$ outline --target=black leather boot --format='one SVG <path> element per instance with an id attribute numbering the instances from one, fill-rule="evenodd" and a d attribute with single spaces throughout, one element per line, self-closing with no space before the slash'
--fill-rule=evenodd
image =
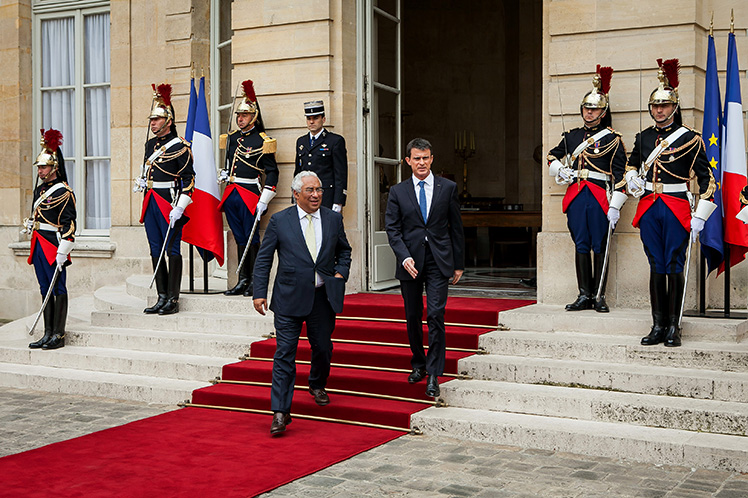
<path id="1" fill-rule="evenodd" d="M 42 345 L 42 350 L 51 350 L 64 347 L 65 343 L 65 329 L 68 310 L 68 294 L 62 294 L 55 297 L 54 306 L 54 333 L 51 339 Z"/>
<path id="2" fill-rule="evenodd" d="M 669 299 L 668 304 L 669 325 L 665 334 L 664 345 L 667 347 L 676 347 L 681 346 L 681 329 L 679 325 L 683 297 L 685 289 L 685 277 L 683 273 L 677 273 L 675 274 L 667 274 L 668 292 Z"/>
<path id="3" fill-rule="evenodd" d="M 43 311 L 44 327 L 44 333 L 43 337 L 36 341 L 29 344 L 29 348 L 34 349 L 42 348 L 54 335 L 54 308 L 55 296 L 51 295 L 49 300 Z"/>
<path id="4" fill-rule="evenodd" d="M 602 290 L 599 300 L 595 299 L 594 307 L 595 311 L 602 313 L 607 313 L 610 311 L 605 299 L 605 293 L 608 274 L 603 267 L 604 259 L 604 252 L 601 254 L 594 254 L 594 286 L 593 291 L 596 296 L 600 283 L 600 278 L 604 270 L 605 272 L 605 276 L 602 285 Z"/>
<path id="5" fill-rule="evenodd" d="M 224 292 L 224 295 L 231 296 L 244 294 L 247 289 L 250 285 L 250 277 L 248 268 L 252 268 L 249 264 L 250 253 L 248 255 L 239 271 L 237 284 L 231 289 Z M 237 246 L 238 258 L 238 262 L 240 262 L 245 250 L 246 246 L 240 245 Z"/>
<path id="6" fill-rule="evenodd" d="M 168 272 L 165 261 L 162 261 L 156 273 L 155 283 L 157 288 L 158 298 L 157 302 L 151 307 L 144 309 L 144 313 L 149 314 L 155 314 L 168 302 Z M 152 264 L 155 272 L 158 262 L 158 258 L 152 256 Z"/>
<path id="7" fill-rule="evenodd" d="M 243 294 L 246 297 L 252 297 L 253 293 L 253 275 L 254 265 L 259 248 L 259 244 L 251 244 L 250 247 L 248 257 L 248 265 L 246 265 L 248 269 L 249 279 L 249 284 L 247 288 Z"/>
<path id="8" fill-rule="evenodd" d="M 167 303 L 158 311 L 159 315 L 168 315 L 176 313 L 179 311 L 178 299 L 181 287 L 182 271 L 182 259 L 181 255 L 169 255 L 169 261 L 168 284 L 168 290 L 169 298 Z"/>
<path id="9" fill-rule="evenodd" d="M 666 275 L 652 272 L 650 274 L 650 283 L 649 287 L 653 321 L 653 326 L 648 336 L 641 338 L 641 345 L 655 345 L 663 342 L 667 330 L 668 322 L 668 295 Z"/>
<path id="10" fill-rule="evenodd" d="M 574 303 L 566 305 L 565 309 L 568 311 L 576 311 L 592 309 L 595 303 L 592 287 L 593 283 L 592 278 L 592 259 L 590 253 L 575 253 L 575 261 L 576 273 L 579 291 L 579 295 Z"/>

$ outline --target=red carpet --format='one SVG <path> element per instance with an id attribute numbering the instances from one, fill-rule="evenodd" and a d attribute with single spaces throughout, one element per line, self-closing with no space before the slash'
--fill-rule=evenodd
<path id="1" fill-rule="evenodd" d="M 0 459 L 1 496 L 166 496 L 203 494 L 207 496 L 254 496 L 314 472 L 398 437 L 403 431 L 306 420 L 305 415 L 380 425 L 408 430 L 411 414 L 432 405 L 434 400 L 425 396 L 425 382 L 414 385 L 407 384 L 411 356 L 407 344 L 405 324 L 339 319 L 332 339 L 365 341 L 369 344 L 334 343 L 333 364 L 328 382 L 331 404 L 319 408 L 305 389 L 310 366 L 298 363 L 296 385 L 303 389 L 296 392 L 292 408 L 293 421 L 279 438 L 269 436 L 271 416 L 211 409 L 186 408 L 97 433 Z M 223 366 L 221 383 L 193 391 L 193 404 L 263 410 L 270 409 L 270 386 L 231 384 L 237 382 L 270 383 L 275 341 L 270 339 L 252 344 L 250 359 Z M 447 348 L 477 349 L 479 335 L 496 328 L 499 312 L 534 303 L 526 300 L 449 298 L 445 315 L 447 335 Z M 359 294 L 347 296 L 342 316 L 403 319 L 402 299 L 399 295 Z M 457 373 L 457 360 L 473 353 L 466 351 L 447 351 L 446 373 Z M 296 360 L 309 360 L 310 349 L 307 341 L 301 340 Z M 335 390 L 400 397 L 404 399 L 386 399 L 339 392 Z M 477 324 L 485 327 L 463 327 L 455 324 Z"/>
<path id="2" fill-rule="evenodd" d="M 189 496 L 216 497 L 244 497 L 257 495 L 346 459 L 357 453 L 370 449 L 400 436 L 400 432 L 295 419 L 282 439 L 268 436 L 269 416 L 195 408 L 186 408 L 0 459 L 1 497 L 157 497 Z"/>

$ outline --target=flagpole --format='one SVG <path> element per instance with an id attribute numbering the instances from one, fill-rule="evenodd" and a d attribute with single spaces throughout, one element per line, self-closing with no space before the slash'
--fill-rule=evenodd
<path id="1" fill-rule="evenodd" d="M 189 244 L 189 276 L 190 274 L 189 283 L 189 289 L 191 293 L 194 293 L 194 245 Z"/>
<path id="2" fill-rule="evenodd" d="M 724 263 L 725 267 L 724 276 L 725 274 L 724 295 L 724 317 L 729 319 L 730 315 L 730 291 L 731 257 L 730 253 L 731 251 L 729 243 L 725 243 L 725 258 Z"/>
<path id="3" fill-rule="evenodd" d="M 705 316 L 706 302 L 706 257 L 703 251 L 700 251 L 700 264 L 699 287 L 699 316 Z"/>

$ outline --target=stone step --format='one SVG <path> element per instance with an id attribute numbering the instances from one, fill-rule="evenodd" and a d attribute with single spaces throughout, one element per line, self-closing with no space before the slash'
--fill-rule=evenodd
<path id="1" fill-rule="evenodd" d="M 598 313 L 592 310 L 577 312 L 566 312 L 563 306 L 536 304 L 499 313 L 499 323 L 511 330 L 546 332 L 576 332 L 590 334 L 629 335 L 640 338 L 648 334 L 652 325 L 650 310 L 618 309 L 614 308 L 608 313 Z M 748 320 L 716 319 L 693 317 L 684 317 L 682 324 L 682 333 L 684 344 L 690 341 L 729 342 L 741 342 L 748 333 Z"/>
<path id="2" fill-rule="evenodd" d="M 627 424 L 579 420 L 461 408 L 431 408 L 411 415 L 411 427 L 417 427 L 426 434 L 443 434 L 462 439 L 553 451 L 566 452 L 668 465 L 688 466 L 737 472 L 748 473 L 748 438 L 739 436 L 693 432 L 674 429 L 643 427 Z"/>
<path id="3" fill-rule="evenodd" d="M 144 314 L 142 308 L 130 309 L 125 309 L 106 311 L 92 311 L 91 316 L 91 326 L 102 328 L 124 328 L 146 330 L 178 331 L 188 333 L 192 332 L 217 335 L 259 336 L 272 332 L 274 328 L 271 313 L 264 317 L 256 313 L 252 316 L 237 314 L 217 314 L 192 311 L 181 311 L 172 315 L 161 316 L 156 314 Z"/>
<path id="4" fill-rule="evenodd" d="M 152 289 L 149 286 L 152 278 L 152 274 L 144 275 L 140 274 L 136 274 L 126 278 L 126 292 L 133 296 L 144 300 L 156 296 L 155 284 Z M 209 292 L 219 293 L 217 295 L 223 295 L 221 293 L 226 290 L 226 280 L 213 277 L 209 277 L 208 282 Z M 185 264 L 181 288 L 184 292 L 189 289 L 189 278 L 187 274 L 187 269 Z M 194 281 L 195 290 L 202 291 L 203 287 L 202 275 Z"/>
<path id="5" fill-rule="evenodd" d="M 633 364 L 638 364 L 693 368 L 738 372 L 748 372 L 748 343 L 733 344 L 726 342 L 688 342 L 678 348 L 667 348 L 661 345 L 653 346 L 642 346 L 637 338 L 629 336 L 588 334 L 560 332 L 503 331 L 499 330 L 481 335 L 478 344 L 490 353 L 538 358 L 548 358 Z"/>
<path id="6" fill-rule="evenodd" d="M 748 403 L 650 395 L 543 385 L 520 384 L 479 380 L 452 380 L 441 385 L 441 398 L 451 406 L 465 408 L 605 422 L 612 422 L 654 427 L 662 427 L 692 431 L 744 436 L 748 435 Z"/>
<path id="7" fill-rule="evenodd" d="M 208 381 L 220 375 L 222 366 L 237 361 L 235 357 L 213 357 L 146 351 L 136 351 L 95 347 L 68 345 L 56 351 L 31 350 L 27 346 L 27 342 L 20 343 L 4 344 L 0 349 L 0 362 L 24 365 L 31 365 L 136 375 L 146 375 L 174 379 Z"/>
<path id="8" fill-rule="evenodd" d="M 8 387 L 48 392 L 56 392 L 136 401 L 172 405 L 190 398 L 193 390 L 210 385 L 206 382 L 175 379 L 167 379 L 151 376 L 111 373 L 36 365 L 25 365 L 10 363 L 0 363 L 0 385 Z M 54 352 L 44 352 L 48 354 L 54 354 Z"/>
<path id="9" fill-rule="evenodd" d="M 487 354 L 470 356 L 459 361 L 458 371 L 476 379 L 529 384 L 556 385 L 668 396 L 679 396 L 726 401 L 745 401 L 748 397 L 748 373 L 642 365 L 524 357 Z"/>
<path id="10" fill-rule="evenodd" d="M 260 336 L 246 335 L 222 334 L 161 330 L 117 328 L 105 328 L 90 326 L 68 331 L 66 337 L 66 345 L 106 348 L 114 349 L 203 356 L 218 358 L 238 358 L 249 351 L 250 343 L 264 339 Z"/>

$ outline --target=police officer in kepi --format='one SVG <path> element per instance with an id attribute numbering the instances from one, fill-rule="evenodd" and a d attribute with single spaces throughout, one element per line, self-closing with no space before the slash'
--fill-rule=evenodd
<path id="1" fill-rule="evenodd" d="M 605 299 L 605 287 L 608 273 L 603 280 L 601 299 L 595 300 L 601 276 L 606 271 L 603 267 L 609 223 L 614 227 L 626 196 L 623 192 L 626 157 L 625 148 L 619 133 L 612 129 L 608 95 L 613 68 L 598 65 L 593 81 L 593 89 L 585 95 L 580 105 L 580 112 L 585 125 L 563 133 L 562 141 L 548 153 L 549 171 L 558 184 L 568 185 L 562 204 L 563 210 L 567 215 L 567 224 L 575 246 L 575 265 L 579 295 L 574 302 L 566 306 L 567 311 L 594 309 L 598 312 L 610 312 Z M 594 273 L 591 253 L 594 253 Z"/>
<path id="2" fill-rule="evenodd" d="M 326 121 L 324 104 L 321 100 L 304 103 L 307 126 L 309 133 L 298 138 L 296 144 L 296 154 L 294 176 L 303 170 L 314 171 L 320 179 L 324 191 L 322 205 L 340 213 L 347 197 L 347 169 L 348 165 L 345 139 L 340 135 L 328 131 L 323 127 Z"/>
<path id="3" fill-rule="evenodd" d="M 695 242 L 707 219 L 716 206 L 711 200 L 715 190 L 715 181 L 706 156 L 704 143 L 699 133 L 683 124 L 679 105 L 678 86 L 679 63 L 677 59 L 659 60 L 659 85 L 650 95 L 648 107 L 655 124 L 637 134 L 634 146 L 627 165 L 625 176 L 629 193 L 640 198 L 632 225 L 640 229 L 640 235 L 650 266 L 650 294 L 653 322 L 650 334 L 640 340 L 642 345 L 654 345 L 664 342 L 665 346 L 676 347 L 681 345 L 681 332 L 679 324 L 685 287 L 684 267 L 688 244 Z M 694 197 L 690 191 L 692 178 L 696 180 L 699 201 L 693 213 Z"/>
<path id="4" fill-rule="evenodd" d="M 42 130 L 41 151 L 34 163 L 37 168 L 38 179 L 43 182 L 34 189 L 32 216 L 24 221 L 24 233 L 32 232 L 28 263 L 33 264 L 43 300 L 47 294 L 54 279 L 55 271 L 59 272 L 49 299 L 43 311 L 44 327 L 44 334 L 42 338 L 29 344 L 29 348 L 49 350 L 64 347 L 65 329 L 68 307 L 68 295 L 66 285 L 66 268 L 70 263 L 70 253 L 74 245 L 74 236 L 76 228 L 76 202 L 72 188 L 68 185 L 63 156 L 61 151 L 62 135 L 59 131 L 51 129 L 46 131 Z"/>
<path id="5" fill-rule="evenodd" d="M 223 210 L 236 242 L 238 253 L 238 262 L 241 262 L 248 244 L 247 256 L 239 269 L 237 285 L 223 293 L 226 295 L 237 295 L 252 296 L 253 290 L 252 279 L 254 263 L 260 243 L 259 230 L 255 231 L 252 242 L 248 241 L 256 218 L 265 212 L 270 201 L 274 198 L 279 175 L 275 155 L 277 147 L 276 140 L 266 134 L 252 80 L 247 80 L 242 83 L 242 95 L 238 96 L 238 103 L 235 108 L 237 130 L 229 132 L 225 164 L 219 175 L 219 181 L 229 183 L 218 208 Z M 260 182 L 262 173 L 266 174 L 264 186 Z"/>
<path id="6" fill-rule="evenodd" d="M 149 131 L 156 136 L 146 141 L 144 164 L 141 169 L 141 176 L 135 179 L 135 191 L 145 192 L 140 222 L 144 223 L 154 270 L 158 299 L 154 306 L 145 309 L 143 313 L 165 315 L 177 313 L 182 274 L 181 237 L 183 225 L 189 220 L 183 214 L 185 209 L 191 202 L 191 196 L 194 190 L 194 174 L 192 153 L 188 143 L 177 135 L 174 109 L 171 103 L 171 86 L 167 84 L 153 85 L 154 92 L 151 112 L 149 116 Z M 159 261 L 165 243 L 164 259 Z"/>

